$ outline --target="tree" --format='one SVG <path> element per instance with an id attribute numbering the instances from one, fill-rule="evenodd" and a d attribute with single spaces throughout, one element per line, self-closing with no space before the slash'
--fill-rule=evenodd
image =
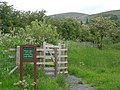
<path id="1" fill-rule="evenodd" d="M 32 12 L 28 11 L 27 12 L 23 11 L 15 10 L 12 5 L 8 5 L 8 3 L 6 2 L 0 2 L 0 23 L 2 24 L 1 29 L 2 33 L 9 33 L 13 32 L 15 33 L 19 31 L 13 31 L 15 30 L 19 30 L 14 28 L 16 28 L 20 27 L 25 28 L 26 26 L 31 24 L 31 22 L 36 20 L 40 21 L 44 21 L 45 17 L 46 17 L 45 12 L 46 12 L 45 10 Z"/>
<path id="2" fill-rule="evenodd" d="M 80 26 L 80 29 L 78 35 L 79 33 L 79 40 L 86 42 L 86 41 L 90 41 L 90 33 L 89 26 L 88 25 L 84 25 L 84 24 Z"/>
<path id="3" fill-rule="evenodd" d="M 110 20 L 110 18 L 108 17 L 104 17 L 98 16 L 100 17 L 95 17 L 91 19 L 90 30 L 91 33 L 93 38 L 95 39 L 93 39 L 96 43 L 98 48 L 101 49 L 102 49 L 103 45 L 103 41 L 104 37 L 108 36 L 108 35 L 111 30 L 115 30 L 116 25 L 114 21 Z"/>
<path id="4" fill-rule="evenodd" d="M 89 24 L 89 21 L 87 17 L 85 24 Z"/>
<path id="5" fill-rule="evenodd" d="M 13 21 L 11 16 L 13 12 L 13 8 L 12 5 L 8 5 L 7 2 L 0 2 L 0 17 L 2 25 L 1 27 L 2 33 L 6 33 L 10 32 L 11 28 L 13 25 L 12 21 L 13 23 Z"/>
<path id="6" fill-rule="evenodd" d="M 61 38 L 67 40 L 72 39 L 73 40 L 77 40 L 75 39 L 79 38 L 79 32 L 80 26 L 80 22 L 77 22 L 79 21 L 75 18 L 71 18 L 67 17 L 69 18 L 52 18 L 50 22 L 51 24 L 57 27 L 57 31 Z"/>
<path id="7" fill-rule="evenodd" d="M 44 23 L 46 22 L 39 21 L 35 20 L 37 21 L 32 21 L 31 24 L 25 27 L 25 30 L 22 30 L 26 32 L 22 33 L 24 32 L 21 33 L 25 34 L 25 36 L 28 42 L 34 43 L 39 45 L 43 43 L 45 41 L 49 42 L 50 43 L 56 44 L 58 40 L 58 35 L 56 29 L 57 28 L 49 24 Z"/>

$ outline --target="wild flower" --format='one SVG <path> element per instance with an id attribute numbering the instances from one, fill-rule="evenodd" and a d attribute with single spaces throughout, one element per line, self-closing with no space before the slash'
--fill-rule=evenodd
<path id="1" fill-rule="evenodd" d="M 79 62 L 80 66 L 84 66 L 85 65 L 84 62 Z"/>
<path id="2" fill-rule="evenodd" d="M 15 86 L 21 84 L 18 82 L 16 83 L 12 84 Z"/>

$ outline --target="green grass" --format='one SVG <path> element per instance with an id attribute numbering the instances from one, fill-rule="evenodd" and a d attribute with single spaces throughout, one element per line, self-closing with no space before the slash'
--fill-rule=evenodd
<path id="1" fill-rule="evenodd" d="M 77 76 L 82 78 L 84 82 L 85 83 L 89 84 L 94 87 L 95 90 L 120 90 L 120 79 L 119 81 L 120 75 L 120 50 L 109 49 L 105 49 L 101 50 L 95 48 L 89 47 L 78 48 L 72 47 L 74 48 L 70 48 L 68 52 L 68 60 L 69 64 L 68 65 L 69 69 L 69 73 Z"/>
<path id="2" fill-rule="evenodd" d="M 0 55 L 0 90 L 19 90 L 20 88 L 19 79 L 20 81 L 19 77 L 20 79 L 19 74 L 19 69 L 14 72 L 13 74 L 9 75 L 8 74 L 15 66 L 15 61 L 8 58 L 8 54 L 9 55 L 13 53 L 9 53 L 5 52 L 7 53 L 2 52 Z M 68 90 L 68 85 L 66 83 L 65 78 L 64 80 L 65 76 L 61 75 L 63 76 L 59 76 L 55 78 L 51 78 L 45 75 L 43 71 L 39 68 L 37 68 L 37 90 L 65 90 L 63 89 Z M 32 65 L 28 63 L 24 63 L 23 68 L 24 68 L 23 73 L 23 80 L 25 80 L 23 87 L 23 90 L 33 90 L 34 86 L 33 88 L 33 65 Z M 3 47 L 2 49 L 4 49 Z"/>
<path id="3" fill-rule="evenodd" d="M 69 74 L 72 74 L 82 78 L 83 82 L 89 84 L 94 87 L 95 90 L 120 90 L 120 50 L 114 49 L 110 49 L 104 48 L 106 49 L 101 50 L 94 48 L 87 46 L 89 47 L 82 47 L 82 46 L 78 48 L 75 47 L 75 43 L 73 43 L 72 48 L 69 48 L 68 51 L 68 66 Z M 8 57 L 9 54 L 14 54 L 12 53 L 2 52 L 0 55 L 0 90 L 19 90 L 19 70 L 15 71 L 12 75 L 8 75 L 9 71 L 15 66 L 15 62 L 14 60 L 10 60 Z M 37 90 L 68 90 L 67 84 L 66 84 L 64 76 L 60 76 L 56 78 L 50 78 L 45 75 L 43 71 L 38 68 L 37 69 Z M 33 70 L 33 66 L 28 64 L 24 64 L 24 78 L 25 82 L 24 89 L 29 90 L 33 90 Z M 0 47 L 0 49 L 5 49 L 2 47 Z"/>
<path id="4" fill-rule="evenodd" d="M 65 89 L 67 90 L 67 85 L 64 79 L 64 76 L 59 76 L 56 78 L 51 78 L 45 75 L 43 71 L 39 69 L 37 69 L 37 90 L 61 90 Z M 8 75 L 7 71 L 6 73 L 2 71 L 0 72 L 5 73 L 1 75 L 0 78 L 0 90 L 18 90 L 20 89 L 19 80 L 19 70 L 15 71 L 12 75 Z M 24 90 L 33 90 L 33 70 L 32 66 L 34 65 L 25 64 L 24 67 L 23 81 L 24 79 L 25 81 L 25 82 L 23 86 L 24 89 L 22 90 L 26 89 Z"/>

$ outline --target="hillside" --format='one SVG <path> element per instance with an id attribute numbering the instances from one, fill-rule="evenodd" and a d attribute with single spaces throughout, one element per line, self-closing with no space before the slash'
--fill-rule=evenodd
<path id="1" fill-rule="evenodd" d="M 88 16 L 88 14 L 81 13 L 71 12 L 67 12 L 69 13 L 64 13 L 52 15 L 50 16 L 53 17 L 64 18 L 68 17 L 75 18 L 80 18 L 78 19 L 83 18 L 89 17 Z"/>
<path id="2" fill-rule="evenodd" d="M 103 12 L 95 14 L 90 14 L 92 15 L 81 13 L 71 12 L 67 13 L 63 13 L 52 15 L 51 16 L 51 17 L 64 18 L 69 17 L 74 18 L 78 18 L 78 19 L 83 21 L 87 19 L 85 18 L 90 18 L 96 16 L 102 15 L 105 16 L 105 15 L 108 16 L 112 15 L 117 16 L 119 21 L 120 21 L 120 10 L 113 10 L 111 11 Z"/>
<path id="3" fill-rule="evenodd" d="M 103 12 L 95 14 L 89 15 L 89 17 L 99 16 L 100 15 L 104 16 L 108 16 L 112 15 L 117 16 L 119 21 L 120 21 L 120 10 L 113 10 L 111 11 Z"/>

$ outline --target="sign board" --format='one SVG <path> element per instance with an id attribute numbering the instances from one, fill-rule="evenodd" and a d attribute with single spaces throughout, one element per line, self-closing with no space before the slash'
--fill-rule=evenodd
<path id="1" fill-rule="evenodd" d="M 22 53 L 23 51 L 23 57 L 22 55 L 23 59 L 24 60 L 33 60 L 34 56 L 34 48 L 30 47 L 24 47 Z"/>
<path id="2" fill-rule="evenodd" d="M 34 67 L 34 90 L 36 90 L 36 46 L 34 45 L 21 45 L 20 48 L 20 87 L 22 90 L 23 76 L 23 63 L 26 62 L 33 62 L 34 64 L 33 63 Z"/>

